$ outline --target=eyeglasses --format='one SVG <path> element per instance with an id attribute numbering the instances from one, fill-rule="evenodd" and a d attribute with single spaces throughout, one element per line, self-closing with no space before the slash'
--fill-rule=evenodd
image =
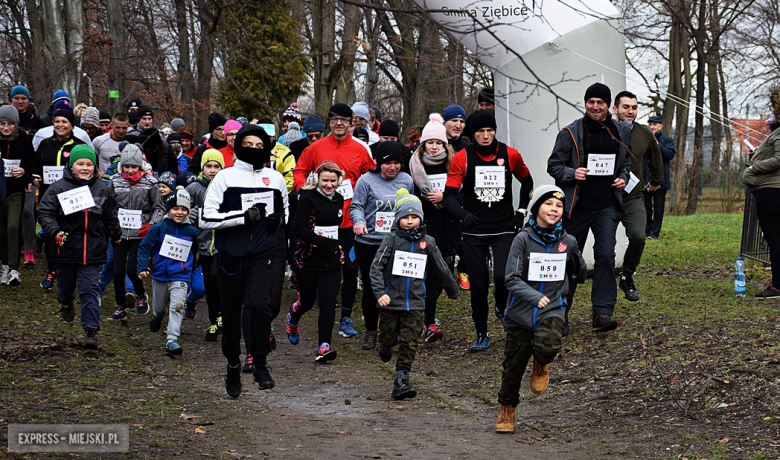
<path id="1" fill-rule="evenodd" d="M 330 119 L 330 122 L 335 125 L 342 124 L 346 125 L 350 124 L 351 120 L 350 118 L 340 117 L 334 117 Z"/>
<path id="2" fill-rule="evenodd" d="M 214 130 L 215 131 L 222 132 L 224 131 L 224 127 L 219 127 Z"/>
<path id="3" fill-rule="evenodd" d="M 229 133 L 227 134 L 226 135 L 227 138 L 232 138 L 236 137 L 237 133 Z"/>

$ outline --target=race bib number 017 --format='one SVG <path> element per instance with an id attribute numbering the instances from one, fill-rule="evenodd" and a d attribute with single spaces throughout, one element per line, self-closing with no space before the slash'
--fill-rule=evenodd
<path id="1" fill-rule="evenodd" d="M 120 208 L 118 211 L 118 217 L 121 227 L 125 229 L 140 229 L 142 225 L 142 210 L 131 210 Z"/>
<path id="2" fill-rule="evenodd" d="M 90 208 L 95 206 L 94 199 L 88 186 L 83 186 L 58 194 L 57 196 L 65 215 L 67 215 Z"/>
<path id="3" fill-rule="evenodd" d="M 424 277 L 427 260 L 427 255 L 423 254 L 419 254 L 403 251 L 396 251 L 394 255 L 392 274 L 397 276 L 401 276 L 419 279 L 423 279 Z"/>
<path id="4" fill-rule="evenodd" d="M 567 253 L 538 253 L 534 252 L 530 253 L 528 273 L 528 281 L 538 282 L 557 281 L 563 281 L 565 274 Z"/>

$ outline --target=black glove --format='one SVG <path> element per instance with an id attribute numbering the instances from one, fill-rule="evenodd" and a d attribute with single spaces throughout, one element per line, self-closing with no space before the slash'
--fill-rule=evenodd
<path id="1" fill-rule="evenodd" d="M 244 212 L 244 218 L 246 222 L 256 222 L 265 217 L 266 213 L 266 203 L 263 202 L 255 203 L 255 204 Z"/>
<path id="2" fill-rule="evenodd" d="M 456 256 L 452 255 L 447 257 L 446 257 L 445 261 L 447 265 L 450 272 L 454 272 Z"/>
<path id="3" fill-rule="evenodd" d="M 272 231 L 276 231 L 276 229 L 280 226 L 282 218 L 277 214 L 271 214 L 267 216 L 266 217 L 266 223 Z"/>
<path id="4" fill-rule="evenodd" d="M 515 227 L 518 231 L 523 228 L 524 223 L 527 212 L 527 210 L 523 209 L 518 209 L 515 214 L 513 218 L 513 223 Z"/>
<path id="5" fill-rule="evenodd" d="M 467 214 L 462 220 L 464 228 L 464 229 L 468 230 L 472 230 L 479 224 L 480 220 L 473 214 Z"/>
<path id="6" fill-rule="evenodd" d="M 298 192 L 294 191 L 293 191 L 288 194 L 288 205 L 290 206 L 294 206 L 297 204 L 299 196 Z"/>

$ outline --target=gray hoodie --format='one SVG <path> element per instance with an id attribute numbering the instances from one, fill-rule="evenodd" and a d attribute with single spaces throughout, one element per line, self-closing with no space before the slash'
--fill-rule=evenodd
<path id="1" fill-rule="evenodd" d="M 356 236 L 355 240 L 361 243 L 373 245 L 381 245 L 383 238 L 390 232 L 380 232 L 376 227 L 379 222 L 386 224 L 383 219 L 378 219 L 377 212 L 383 212 L 394 219 L 394 208 L 398 189 L 405 188 L 411 193 L 414 189 L 413 179 L 407 173 L 399 172 L 394 179 L 383 179 L 379 173 L 367 173 L 360 177 L 355 186 L 350 208 L 350 215 L 354 226 L 363 225 L 367 226 L 368 234 Z M 394 225 L 384 225 L 387 229 L 392 229 Z"/>

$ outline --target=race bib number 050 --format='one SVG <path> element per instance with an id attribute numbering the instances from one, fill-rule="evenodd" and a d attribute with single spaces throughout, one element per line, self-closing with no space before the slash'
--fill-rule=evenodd
<path id="1" fill-rule="evenodd" d="M 542 253 L 532 252 L 530 255 L 528 273 L 528 281 L 540 282 L 555 281 L 563 281 L 565 274 L 567 253 Z"/>

